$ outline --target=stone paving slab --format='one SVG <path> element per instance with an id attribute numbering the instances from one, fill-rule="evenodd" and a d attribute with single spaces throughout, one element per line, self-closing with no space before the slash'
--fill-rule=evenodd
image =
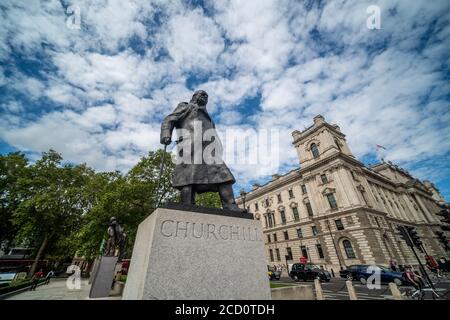
<path id="1" fill-rule="evenodd" d="M 29 290 L 9 297 L 5 300 L 83 300 L 88 298 L 90 287 L 88 280 L 81 279 L 80 289 L 69 289 L 66 284 L 66 279 L 52 279 L 49 285 L 41 285 L 37 287 L 35 291 Z"/>

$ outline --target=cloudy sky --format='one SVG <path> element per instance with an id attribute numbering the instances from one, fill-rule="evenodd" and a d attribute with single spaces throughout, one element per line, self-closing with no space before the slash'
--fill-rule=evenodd
<path id="1" fill-rule="evenodd" d="M 450 201 L 450 2 L 445 0 L 333 1 L 143 1 L 102 0 L 92 1 L 65 1 L 3 0 L 0 5 L 0 154 L 21 149 L 34 158 L 51 147 L 61 153 L 66 160 L 76 163 L 85 162 L 98 170 L 127 170 L 149 151 L 158 149 L 160 122 L 179 102 L 188 100 L 194 90 L 201 88 L 210 94 L 208 108 L 219 128 L 279 130 L 280 153 L 267 155 L 280 160 L 279 174 L 299 165 L 290 132 L 310 126 L 315 115 L 322 114 L 328 122 L 339 124 L 354 154 L 366 164 L 373 163 L 381 156 L 407 169 L 419 178 L 433 180 L 446 198 Z M 232 169 L 239 182 L 238 188 L 266 181 L 275 168 L 232 165 Z M 367 29 L 367 7 L 377 4 L 381 14 L 381 29 Z M 384 146 L 383 155 L 377 154 L 376 144 Z"/>

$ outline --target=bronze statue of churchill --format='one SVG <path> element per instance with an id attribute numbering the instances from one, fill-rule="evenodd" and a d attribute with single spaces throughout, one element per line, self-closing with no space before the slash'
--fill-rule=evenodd
<path id="1" fill-rule="evenodd" d="M 171 138 L 174 127 L 177 130 L 178 142 L 178 160 L 173 175 L 172 186 L 180 191 L 182 204 L 195 204 L 195 195 L 206 192 L 218 192 L 224 209 L 245 212 L 245 210 L 240 209 L 235 202 L 233 193 L 232 184 L 236 182 L 234 177 L 228 168 L 223 162 L 221 156 L 221 145 L 215 130 L 215 125 L 206 108 L 208 97 L 207 92 L 200 90 L 194 93 L 190 102 L 183 102 L 179 103 L 175 110 L 163 120 L 161 127 L 161 133 L 160 138 L 161 144 L 167 145 L 171 143 Z M 210 148 L 211 142 L 220 147 L 214 149 L 213 155 L 214 161 L 211 162 L 206 154 Z M 207 132 L 214 138 L 208 139 L 204 139 L 203 133 Z"/>

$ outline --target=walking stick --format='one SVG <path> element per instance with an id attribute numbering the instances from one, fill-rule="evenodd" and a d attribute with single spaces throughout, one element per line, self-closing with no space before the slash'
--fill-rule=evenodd
<path id="1" fill-rule="evenodd" d="M 164 153 L 162 154 L 162 158 L 161 160 L 159 176 L 158 181 L 158 186 L 156 190 L 158 190 L 161 184 L 162 177 L 164 168 L 165 157 L 167 146 L 167 144 L 165 144 L 164 147 Z M 162 192 L 157 203 L 156 209 L 157 208 L 159 207 L 161 202 L 164 195 L 164 193 Z"/>

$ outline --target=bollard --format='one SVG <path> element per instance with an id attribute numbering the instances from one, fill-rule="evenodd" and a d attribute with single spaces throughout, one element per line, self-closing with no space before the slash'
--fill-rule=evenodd
<path id="1" fill-rule="evenodd" d="M 348 288 L 349 298 L 351 300 L 358 300 L 357 297 L 356 292 L 353 286 L 351 281 L 349 280 L 347 280 L 346 282 L 347 290 Z"/>
<path id="2" fill-rule="evenodd" d="M 320 281 L 319 279 L 315 279 L 314 281 L 315 287 L 316 296 L 316 300 L 324 300 L 324 297 Z"/>
<path id="3" fill-rule="evenodd" d="M 389 282 L 389 287 L 392 295 L 395 301 L 396 300 L 403 300 L 403 298 L 400 291 L 395 283 L 391 282 L 390 284 Z"/>

